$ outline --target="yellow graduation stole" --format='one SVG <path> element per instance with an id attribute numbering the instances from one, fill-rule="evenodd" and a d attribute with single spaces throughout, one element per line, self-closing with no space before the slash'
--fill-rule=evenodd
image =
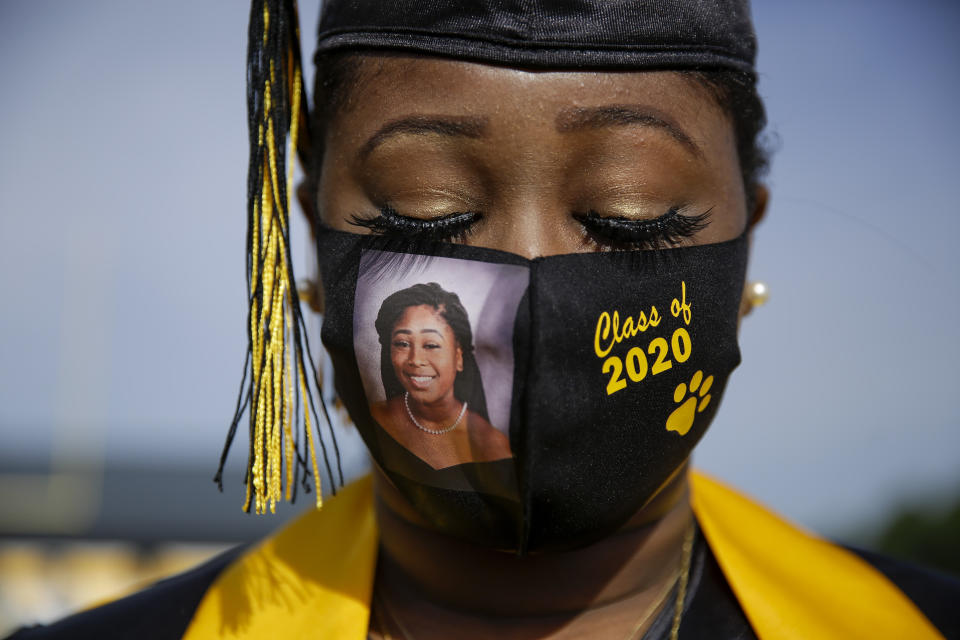
<path id="1" fill-rule="evenodd" d="M 942 638 L 941 634 L 905 595 L 882 574 L 854 554 L 792 526 L 726 486 L 695 472 L 691 474 L 692 506 L 707 541 L 759 639 L 911 639 Z M 186 640 L 288 638 L 363 640 L 367 636 L 378 536 L 373 511 L 371 478 L 366 477 L 345 487 L 335 499 L 327 500 L 322 511 L 312 510 L 258 545 L 225 569 L 206 592 L 184 636 Z"/>

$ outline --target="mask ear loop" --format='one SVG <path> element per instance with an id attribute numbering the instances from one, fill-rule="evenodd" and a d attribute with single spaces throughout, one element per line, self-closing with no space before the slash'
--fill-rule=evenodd
<path id="1" fill-rule="evenodd" d="M 311 351 L 294 278 L 289 233 L 289 213 L 291 206 L 292 163 L 287 167 L 287 150 L 296 150 L 302 161 L 309 156 L 309 122 L 301 62 L 297 10 L 294 0 L 253 0 L 249 22 L 247 64 L 247 98 L 250 151 L 247 200 L 248 226 L 247 244 L 248 346 L 238 400 L 214 480 L 222 492 L 222 473 L 238 424 L 248 408 L 250 444 L 245 480 L 246 495 L 242 509 L 249 511 L 252 504 L 256 513 L 274 512 L 277 500 L 294 500 L 298 474 L 305 492 L 310 492 L 309 475 L 315 478 L 317 508 L 323 504 L 315 442 L 317 438 L 333 494 L 336 489 L 331 461 L 321 432 L 316 403 L 320 404 L 333 446 L 340 486 L 344 483 L 339 450 Z M 303 424 L 303 439 L 294 435 Z"/>

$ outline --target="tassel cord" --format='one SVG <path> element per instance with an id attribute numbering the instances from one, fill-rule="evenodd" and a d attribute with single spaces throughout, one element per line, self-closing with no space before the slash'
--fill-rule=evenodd
<path id="1" fill-rule="evenodd" d="M 221 493 L 223 491 L 222 476 L 223 470 L 239 424 L 243 414 L 249 405 L 250 399 L 250 388 L 245 391 L 250 355 L 249 348 L 246 353 L 243 368 L 243 372 L 234 413 L 222 451 L 217 471 L 213 479 Z"/>
<path id="2" fill-rule="evenodd" d="M 222 490 L 222 472 L 243 413 L 249 411 L 249 443 L 244 510 L 273 511 L 277 500 L 295 500 L 298 483 L 309 493 L 309 476 L 315 477 L 318 508 L 322 494 L 311 417 L 328 478 L 334 494 L 337 485 L 319 416 L 322 412 L 335 459 L 339 484 L 344 482 L 339 448 L 313 356 L 295 282 L 289 232 L 291 164 L 287 162 L 287 145 L 303 159 L 309 157 L 309 120 L 302 74 L 297 13 L 294 0 L 253 0 L 248 33 L 247 74 L 248 132 L 250 151 L 247 191 L 248 230 L 246 248 L 248 346 L 236 406 L 214 480 Z M 314 394 L 319 396 L 320 412 L 315 404 Z M 310 377 L 305 370 L 307 365 L 314 371 Z"/>

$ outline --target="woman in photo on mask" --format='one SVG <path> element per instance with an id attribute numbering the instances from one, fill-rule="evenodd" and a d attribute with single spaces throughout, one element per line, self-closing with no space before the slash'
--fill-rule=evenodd
<path id="1" fill-rule="evenodd" d="M 371 411 L 374 418 L 397 442 L 435 468 L 442 468 L 465 462 L 479 462 L 507 458 L 511 456 L 508 439 L 488 422 L 480 374 L 474 354 L 472 332 L 467 313 L 456 294 L 446 291 L 435 283 L 415 285 L 392 294 L 384 300 L 376 320 L 381 352 L 381 374 L 387 400 L 372 406 Z"/>
<path id="2" fill-rule="evenodd" d="M 250 370 L 227 446 L 246 407 L 249 411 L 248 509 L 264 512 L 299 480 L 332 481 L 338 493 L 255 547 L 237 549 L 131 597 L 14 637 L 439 639 L 561 640 L 572 639 L 960 638 L 957 582 L 873 554 L 848 550 L 798 529 L 731 489 L 689 470 L 689 456 L 716 412 L 729 375 L 738 362 L 737 324 L 760 293 L 745 286 L 749 234 L 765 213 L 764 107 L 756 91 L 756 44 L 747 1 L 444 2 L 428 0 L 328 0 L 320 13 L 313 112 L 307 115 L 299 67 L 299 34 L 292 0 L 252 3 L 248 66 L 251 160 L 249 198 Z M 450 426 L 476 406 L 455 391 L 431 417 L 425 378 L 442 373 L 412 361 L 392 332 L 440 319 L 436 303 L 408 304 L 389 325 L 390 361 L 383 374 L 411 375 L 404 392 L 371 409 L 361 383 L 353 341 L 353 315 L 359 259 L 369 250 L 520 266 L 529 271 L 529 285 L 509 339 L 515 362 L 509 440 L 513 458 L 498 461 L 499 441 L 470 476 L 435 466 L 426 476 L 405 475 L 383 463 L 376 430 L 408 419 L 425 443 Z M 317 243 L 324 299 L 322 340 L 334 364 L 336 392 L 371 452 L 373 474 L 340 487 L 319 401 L 288 253 L 288 139 L 305 164 L 307 180 L 299 194 Z M 456 371 L 469 339 L 458 339 L 446 305 L 447 328 L 460 348 L 446 353 L 444 378 Z"/>

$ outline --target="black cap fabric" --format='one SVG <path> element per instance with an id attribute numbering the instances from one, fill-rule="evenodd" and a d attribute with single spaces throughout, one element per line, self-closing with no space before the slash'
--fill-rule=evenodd
<path id="1" fill-rule="evenodd" d="M 754 72 L 756 40 L 750 17 L 749 0 L 462 0 L 324 0 L 319 24 L 317 54 L 348 48 L 379 49 L 425 53 L 473 61 L 541 69 L 696 69 L 725 68 Z"/>

